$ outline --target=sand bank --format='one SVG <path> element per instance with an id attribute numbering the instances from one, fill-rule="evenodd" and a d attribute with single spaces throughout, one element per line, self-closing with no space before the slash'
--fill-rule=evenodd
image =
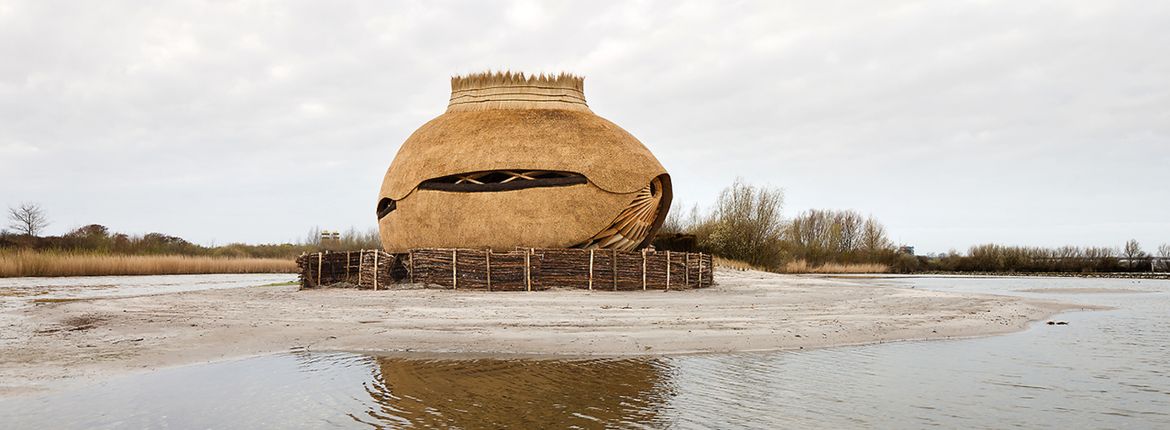
<path id="1" fill-rule="evenodd" d="M 570 290 L 529 293 L 486 293 L 418 289 L 394 291 L 320 290 L 300 291 L 294 286 L 273 286 L 54 302 L 0 313 L 0 393 L 20 393 L 68 382 L 177 365 L 192 364 L 299 349 L 324 350 L 593 355 L 663 354 L 797 349 L 915 339 L 941 339 L 1013 332 L 1060 311 L 1084 307 L 1000 296 L 945 293 L 866 284 L 866 280 L 831 279 L 721 270 L 717 275 L 718 286 L 702 290 L 659 292 L 596 292 Z"/>

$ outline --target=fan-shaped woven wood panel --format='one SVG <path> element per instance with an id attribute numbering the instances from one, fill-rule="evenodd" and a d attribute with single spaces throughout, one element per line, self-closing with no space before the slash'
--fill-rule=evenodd
<path id="1" fill-rule="evenodd" d="M 662 178 L 655 178 L 650 184 L 635 194 L 633 201 L 618 215 L 608 228 L 597 234 L 587 242 L 577 247 L 592 249 L 614 249 L 622 251 L 630 251 L 639 248 L 650 236 L 651 232 L 657 229 L 658 217 L 664 193 Z"/>

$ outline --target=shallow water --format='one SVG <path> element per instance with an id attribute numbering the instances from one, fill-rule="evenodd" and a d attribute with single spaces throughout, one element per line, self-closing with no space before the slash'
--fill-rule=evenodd
<path id="1" fill-rule="evenodd" d="M 1170 416 L 1170 281 L 1045 278 L 887 278 L 867 282 L 951 291 L 1007 294 L 1072 302 L 1116 306 L 1117 310 L 1067 313 L 1057 317 L 1069 326 L 1036 325 L 1018 334 L 966 340 L 896 343 L 794 352 L 704 355 L 623 359 L 446 359 L 372 356 L 337 352 L 295 352 L 251 359 L 162 370 L 39 395 L 0 399 L 0 422 L 11 428 L 396 428 L 400 427 L 533 428 L 543 427 L 756 428 L 956 428 L 1169 428 Z M 1066 294 L 1069 288 L 1111 291 L 1093 294 Z"/>

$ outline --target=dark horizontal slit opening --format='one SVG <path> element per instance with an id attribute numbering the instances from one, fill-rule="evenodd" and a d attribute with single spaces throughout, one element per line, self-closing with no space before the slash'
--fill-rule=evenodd
<path id="1" fill-rule="evenodd" d="M 379 202 L 376 209 L 377 217 L 379 220 L 383 218 L 391 212 L 396 209 L 396 201 L 388 198 L 382 198 Z"/>
<path id="2" fill-rule="evenodd" d="M 587 183 L 587 179 L 583 175 L 570 172 L 553 171 L 499 170 L 460 174 L 431 179 L 423 182 L 419 185 L 419 189 L 459 192 L 484 192 L 507 191 L 531 188 L 565 186 Z"/>

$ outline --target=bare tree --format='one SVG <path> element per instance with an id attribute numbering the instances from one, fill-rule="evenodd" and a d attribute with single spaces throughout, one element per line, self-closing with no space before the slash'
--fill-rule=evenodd
<path id="1" fill-rule="evenodd" d="M 1159 246 L 1157 251 L 1160 259 L 1163 270 L 1170 269 L 1170 244 L 1164 243 Z"/>
<path id="2" fill-rule="evenodd" d="M 747 262 L 753 265 L 768 267 L 774 267 L 779 264 L 781 239 L 784 227 L 781 211 L 783 206 L 783 193 L 779 188 L 759 187 L 746 184 L 738 179 L 729 187 L 724 189 L 719 195 L 711 220 L 711 231 L 704 240 L 706 246 L 718 255 Z"/>
<path id="3" fill-rule="evenodd" d="M 1127 262 L 1127 266 L 1129 269 L 1133 269 L 1137 260 L 1146 257 L 1145 253 L 1141 248 L 1139 243 L 1136 239 L 1132 239 L 1127 241 L 1123 248 L 1122 253 Z"/>
<path id="4" fill-rule="evenodd" d="M 867 218 L 863 228 L 862 245 L 864 250 L 871 254 L 875 254 L 880 251 L 892 248 L 892 243 L 888 238 L 885 227 L 871 216 Z"/>
<path id="5" fill-rule="evenodd" d="M 833 217 L 833 246 L 836 253 L 841 254 L 849 253 L 862 247 L 863 227 L 866 220 L 858 213 L 852 210 L 836 211 Z"/>
<path id="6" fill-rule="evenodd" d="M 676 199 L 672 204 L 666 217 L 659 231 L 660 234 L 668 234 L 683 233 L 686 229 L 686 222 L 684 218 L 683 207 L 682 203 Z"/>
<path id="7" fill-rule="evenodd" d="M 49 225 L 49 221 L 43 209 L 37 203 L 22 203 L 16 207 L 9 207 L 9 227 L 19 234 L 32 236 L 36 236 L 40 233 Z"/>

